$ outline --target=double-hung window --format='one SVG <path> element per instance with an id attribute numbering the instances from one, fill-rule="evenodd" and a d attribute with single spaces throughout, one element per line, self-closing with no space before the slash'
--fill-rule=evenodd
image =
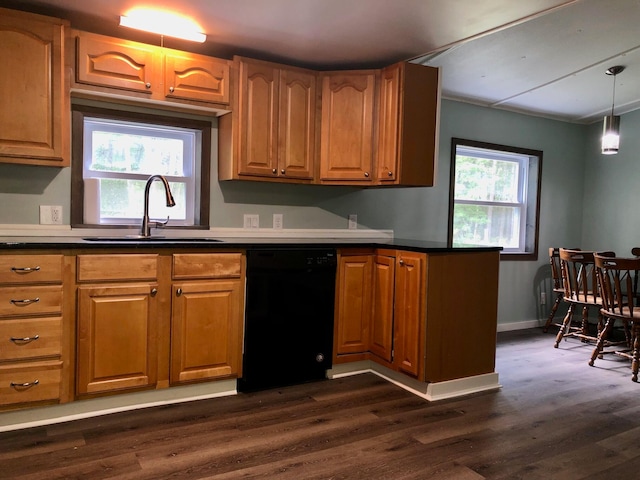
<path id="1" fill-rule="evenodd" d="M 453 139 L 449 231 L 449 245 L 454 246 L 476 245 L 485 246 L 502 246 L 504 254 L 521 258 L 533 258 L 537 257 L 538 203 L 542 157 L 542 151 L 523 149 L 457 139 Z"/>
<path id="2" fill-rule="evenodd" d="M 87 225 L 124 225 L 139 224 L 143 215 L 145 185 L 151 175 L 162 175 L 168 180 L 176 205 L 171 208 L 167 207 L 162 182 L 152 182 L 150 191 L 149 214 L 152 219 L 163 220 L 169 219 L 168 226 L 194 227 L 208 225 L 208 208 L 202 208 L 204 201 L 208 205 L 208 187 L 203 188 L 203 170 L 208 183 L 208 160 L 202 153 L 210 151 L 204 146 L 210 139 L 210 123 L 205 125 L 129 114 L 122 112 L 111 115 L 104 111 L 95 112 L 77 108 L 74 112 L 74 135 L 82 136 L 81 148 L 74 148 L 75 175 L 77 181 L 73 182 L 76 186 L 81 185 L 82 192 L 72 192 L 72 223 Z"/>

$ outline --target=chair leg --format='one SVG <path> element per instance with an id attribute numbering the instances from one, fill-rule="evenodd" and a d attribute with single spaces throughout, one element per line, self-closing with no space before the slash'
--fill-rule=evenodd
<path id="1" fill-rule="evenodd" d="M 588 312 L 588 307 L 585 305 L 582 310 L 582 317 L 581 332 L 584 337 L 580 340 L 584 343 L 588 342 L 587 338 L 584 338 L 589 336 Z"/>
<path id="2" fill-rule="evenodd" d="M 602 352 L 604 345 L 609 333 L 612 329 L 614 325 L 615 319 L 610 317 L 608 317 L 604 326 L 600 332 L 598 336 L 597 342 L 590 359 L 588 363 L 590 366 L 594 366 L 595 358 L 602 358 L 601 352 Z"/>
<path id="3" fill-rule="evenodd" d="M 633 345 L 632 362 L 632 381 L 637 382 L 638 380 L 638 373 L 640 365 L 640 330 L 640 326 L 637 322 L 633 321 L 632 330 Z"/>
<path id="4" fill-rule="evenodd" d="M 558 294 L 553 304 L 549 315 L 543 328 L 543 332 L 546 333 L 551 325 L 558 308 L 563 296 L 562 294 Z"/>
<path id="5" fill-rule="evenodd" d="M 563 323 L 558 333 L 555 341 L 554 348 L 558 348 L 559 344 L 566 332 L 568 332 L 570 327 L 573 315 L 575 304 L 571 303 L 567 312 L 564 318 Z"/>

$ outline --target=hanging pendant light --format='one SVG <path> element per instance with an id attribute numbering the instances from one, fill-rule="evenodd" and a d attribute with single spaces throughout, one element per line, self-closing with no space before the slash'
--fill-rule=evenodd
<path id="1" fill-rule="evenodd" d="M 611 154 L 617 154 L 619 149 L 619 143 L 620 139 L 619 135 L 620 129 L 620 116 L 614 116 L 615 92 L 615 79 L 616 75 L 622 72 L 625 68 L 624 66 L 613 66 L 606 70 L 606 74 L 614 77 L 613 86 L 613 90 L 611 114 L 604 117 L 602 142 L 601 147 L 602 154 L 610 155 Z"/>

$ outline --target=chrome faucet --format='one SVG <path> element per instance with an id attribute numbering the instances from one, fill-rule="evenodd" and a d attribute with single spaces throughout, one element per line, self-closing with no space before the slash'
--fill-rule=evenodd
<path id="1" fill-rule="evenodd" d="M 167 216 L 167 221 L 163 222 L 154 221 L 152 223 L 149 218 L 149 204 L 150 188 L 153 181 L 157 179 L 161 180 L 164 186 L 166 197 L 166 207 L 172 207 L 176 205 L 170 189 L 169 184 L 165 177 L 161 175 L 152 175 L 147 181 L 144 194 L 144 212 L 143 216 L 140 236 L 146 238 L 150 237 L 150 230 L 152 226 L 159 227 L 167 224 L 169 219 Z"/>

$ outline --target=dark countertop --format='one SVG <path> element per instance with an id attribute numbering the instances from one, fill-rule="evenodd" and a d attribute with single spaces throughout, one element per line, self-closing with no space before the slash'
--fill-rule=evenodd
<path id="1" fill-rule="evenodd" d="M 21 237 L 0 237 L 0 250 L 61 249 L 86 249 L 125 248 L 164 249 L 168 248 L 177 249 L 200 248 L 223 249 L 229 248 L 238 249 L 272 249 L 295 248 L 386 248 L 399 249 L 429 253 L 501 251 L 501 247 L 472 246 L 449 248 L 445 242 L 437 242 L 411 239 L 367 238 L 276 238 L 272 237 L 258 238 L 223 238 L 217 239 L 209 237 L 203 238 L 192 237 L 188 238 L 172 238 L 134 239 L 122 237 L 115 240 L 116 237 L 95 237 L 91 240 L 86 240 L 81 237 L 62 236 L 58 237 L 32 236 Z"/>

